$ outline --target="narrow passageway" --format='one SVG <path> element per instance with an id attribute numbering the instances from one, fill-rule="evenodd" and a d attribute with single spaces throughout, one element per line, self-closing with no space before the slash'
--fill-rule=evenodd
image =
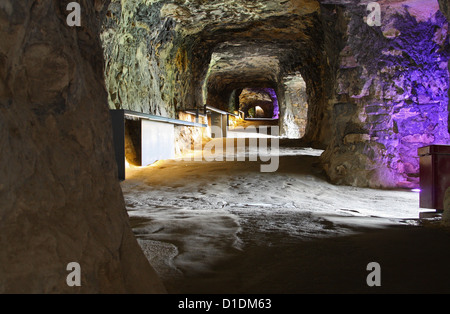
<path id="1" fill-rule="evenodd" d="M 450 235 L 436 229 L 422 228 L 424 221 L 419 219 L 418 194 L 408 190 L 381 190 L 332 185 L 328 183 L 318 164 L 321 150 L 302 147 L 285 147 L 282 140 L 279 149 L 279 166 L 276 172 L 260 172 L 261 161 L 249 161 L 249 148 L 244 162 L 223 151 L 230 161 L 208 161 L 206 155 L 201 162 L 180 159 L 160 161 L 149 167 L 127 168 L 127 180 L 121 183 L 132 227 L 145 254 L 171 293 L 262 293 L 363 292 L 369 288 L 366 283 L 368 262 L 375 261 L 389 265 L 390 278 L 385 280 L 395 282 L 394 286 L 383 286 L 380 291 L 420 291 L 426 288 L 421 285 L 448 275 L 441 267 L 432 267 L 433 263 L 443 263 L 442 259 L 432 259 L 434 254 L 442 254 Z M 409 266 L 423 273 L 409 286 L 397 277 L 406 276 L 405 271 Z M 213 139 L 218 148 L 224 139 Z M 435 274 L 429 274 L 423 269 L 431 269 Z M 439 288 L 428 285 L 426 289 Z"/>

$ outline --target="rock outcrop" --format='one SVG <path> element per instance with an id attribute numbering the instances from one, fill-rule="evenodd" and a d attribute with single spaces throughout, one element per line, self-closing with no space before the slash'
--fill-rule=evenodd
<path id="1" fill-rule="evenodd" d="M 105 12 L 104 1 L 81 0 L 81 27 L 69 27 L 66 22 L 68 1 L 2 0 L 0 6 L 0 152 L 0 293 L 164 293 L 164 288 L 139 247 L 130 227 L 119 183 L 116 177 L 117 169 L 113 154 L 111 125 L 103 76 L 104 62 L 100 40 L 100 21 Z M 80 265 L 81 286 L 68 286 L 66 279 L 72 269 L 67 270 L 67 265 L 73 261 Z"/>
<path id="2" fill-rule="evenodd" d="M 379 26 L 367 24 L 362 17 L 367 17 L 365 6 L 345 5 L 347 24 L 345 45 L 340 53 L 333 96 L 328 100 L 332 103 L 331 122 L 334 130 L 333 139 L 322 158 L 325 169 L 333 183 L 372 187 L 398 187 L 409 188 L 418 187 L 419 160 L 417 153 L 417 148 L 433 144 L 445 144 L 449 142 L 447 123 L 448 116 L 447 105 L 449 43 L 448 38 L 448 22 L 438 9 L 436 1 L 425 6 L 419 1 L 382 1 L 381 6 L 381 22 Z"/>

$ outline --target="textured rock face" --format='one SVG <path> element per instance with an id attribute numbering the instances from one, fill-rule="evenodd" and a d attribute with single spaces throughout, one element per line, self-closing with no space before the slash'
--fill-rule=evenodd
<path id="1" fill-rule="evenodd" d="M 108 91 L 110 108 L 121 109 L 126 109 L 170 117 L 175 117 L 173 101 L 175 91 L 172 84 L 173 76 L 173 71 L 170 67 L 170 57 L 163 48 L 167 46 L 172 39 L 174 33 L 172 29 L 174 25 L 170 20 L 162 21 L 160 15 L 161 5 L 156 4 L 148 6 L 145 1 L 128 1 L 113 0 L 108 8 L 107 16 L 103 25 L 101 37 L 106 58 L 106 84 Z M 179 64 L 180 68 L 184 66 Z M 160 47 L 157 51 L 156 47 Z"/>
<path id="2" fill-rule="evenodd" d="M 321 30 L 320 3 L 313 0 L 266 1 L 262 2 L 246 1 L 160 1 L 113 0 L 109 7 L 102 34 L 106 60 L 106 78 L 111 108 L 122 108 L 162 115 L 176 118 L 180 110 L 208 104 L 223 109 L 228 109 L 232 95 L 245 88 L 274 88 L 278 94 L 282 94 L 284 89 L 281 78 L 296 71 L 303 71 L 306 82 L 314 82 L 308 90 L 311 99 L 310 110 L 319 114 L 311 114 L 314 126 L 321 125 L 324 119 L 322 114 L 324 100 L 322 90 L 327 81 L 326 70 L 319 67 L 320 63 L 326 64 L 326 60 L 321 52 L 324 36 Z M 315 126 L 310 132 L 310 138 L 320 137 L 324 139 L 328 138 Z"/>
<path id="3" fill-rule="evenodd" d="M 449 187 L 446 191 L 444 199 L 444 211 L 442 217 L 442 222 L 444 226 L 450 227 L 450 189 Z"/>
<path id="4" fill-rule="evenodd" d="M 87 293 L 164 292 L 163 288 L 139 247 L 130 229 L 119 183 L 116 178 L 116 167 L 113 155 L 111 129 L 107 104 L 107 95 L 103 81 L 103 61 L 99 35 L 99 19 L 104 14 L 102 1 L 79 1 L 82 8 L 82 28 L 66 26 L 66 1 L 2 0 L 0 7 L 0 152 L 0 293 Z M 81 268 L 81 287 L 70 287 L 66 284 L 67 266 L 71 262 L 78 262 Z"/>
<path id="5" fill-rule="evenodd" d="M 285 94 L 285 101 L 283 115 L 280 122 L 280 126 L 282 129 L 281 133 L 286 135 L 289 138 L 301 138 L 304 136 L 308 120 L 308 103 L 306 87 L 306 83 L 300 74 L 297 74 L 284 78 Z"/>
<path id="6" fill-rule="evenodd" d="M 246 113 L 248 115 L 250 109 L 254 108 L 255 112 L 255 117 L 262 118 L 271 118 L 278 115 L 275 111 L 274 101 L 272 99 L 270 94 L 263 89 L 244 89 L 239 96 L 239 109 Z M 260 107 L 262 112 L 258 112 L 255 108 Z"/>
<path id="7" fill-rule="evenodd" d="M 444 213 L 443 218 L 444 224 L 450 226 L 450 188 L 448 188 L 445 195 L 444 204 Z M 448 2 L 448 1 L 443 0 L 439 0 L 439 3 L 440 9 L 443 13 L 446 16 L 447 20 L 450 20 L 450 6 Z M 450 121 L 449 123 L 449 132 L 450 130 Z M 449 64 L 449 72 L 450 70 L 450 62 Z M 448 91 L 450 96 L 450 88 Z M 450 102 L 448 108 L 450 109 Z M 449 117 L 449 122 L 450 120 L 450 115 Z"/>
<path id="8" fill-rule="evenodd" d="M 448 23 L 440 11 L 431 4 L 426 8 L 413 6 L 408 8 L 385 0 L 381 5 L 382 15 L 381 26 L 369 26 L 360 18 L 365 14 L 364 7 L 346 6 L 348 21 L 346 46 L 341 50 L 334 97 L 329 101 L 333 102 L 332 123 L 334 130 L 334 139 L 322 157 L 327 172 L 334 183 L 374 187 L 417 187 L 419 167 L 417 149 L 431 144 L 447 144 L 449 140 L 447 124 L 448 115 L 447 104 L 449 46 L 448 41 Z"/>
<path id="9" fill-rule="evenodd" d="M 368 13 L 357 0 L 219 1 L 120 0 L 104 1 L 79 0 L 82 10 L 82 28 L 68 27 L 65 23 L 67 1 L 1 0 L 0 6 L 0 120 L 0 292 L 160 292 L 164 290 L 139 248 L 129 228 L 113 159 L 108 107 L 128 109 L 182 119 L 178 111 L 207 103 L 225 110 L 237 91 L 247 87 L 270 88 L 276 91 L 282 121 L 293 121 L 308 142 L 327 148 L 322 157 L 324 168 L 332 181 L 339 184 L 375 187 L 415 187 L 418 183 L 418 146 L 448 143 L 448 60 L 450 51 L 447 20 L 450 14 L 448 1 L 381 0 L 381 26 L 369 26 L 363 19 Z M 190 128 L 177 128 L 177 154 L 190 144 L 193 136 L 202 136 L 200 131 Z M 81 264 L 81 288 L 66 286 L 67 265 L 70 261 Z M 289 89 L 290 77 L 300 75 L 305 85 Z M 295 104 L 303 102 L 301 122 L 295 120 Z M 99 35 L 100 28 L 106 63 L 103 58 Z M 105 73 L 107 90 L 102 80 Z"/>

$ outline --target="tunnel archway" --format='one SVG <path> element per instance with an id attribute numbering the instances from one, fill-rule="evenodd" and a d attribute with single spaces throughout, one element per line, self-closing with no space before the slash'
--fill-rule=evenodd
<path id="1" fill-rule="evenodd" d="M 262 100 L 265 93 L 266 101 L 260 103 L 260 118 L 278 119 L 279 133 L 282 137 L 299 139 L 307 135 L 308 141 L 322 142 L 323 147 L 326 143 L 326 122 L 326 115 L 318 113 L 327 110 L 324 104 L 324 90 L 322 84 L 316 84 L 321 76 L 320 69 L 324 67 L 317 60 L 312 61 L 309 49 L 318 49 L 317 43 L 302 47 L 304 51 L 299 55 L 298 46 L 277 48 L 263 41 L 246 43 L 242 39 L 237 41 L 220 43 L 215 47 L 202 84 L 202 99 L 205 99 L 207 104 L 217 107 L 223 110 L 236 111 L 244 109 L 244 116 L 255 118 L 256 99 L 254 106 L 246 104 L 243 108 L 239 108 L 240 98 L 244 90 L 249 89 L 258 90 L 263 94 L 259 96 Z M 309 119 L 314 128 L 307 129 Z M 286 55 L 293 59 L 289 59 L 291 63 L 287 63 Z M 303 80 L 303 74 L 309 80 Z M 247 108 L 252 112 L 249 116 Z M 312 62 L 317 66 L 308 65 Z M 311 98 L 311 105 L 307 104 Z"/>
<path id="2" fill-rule="evenodd" d="M 244 117 L 255 118 L 278 119 L 279 113 L 278 101 L 275 90 L 271 88 L 244 88 L 239 95 L 239 110 L 243 112 Z"/>

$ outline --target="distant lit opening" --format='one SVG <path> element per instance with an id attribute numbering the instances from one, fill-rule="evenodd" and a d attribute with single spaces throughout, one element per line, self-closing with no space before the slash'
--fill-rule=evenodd
<path id="1" fill-rule="evenodd" d="M 275 90 L 272 88 L 245 88 L 239 95 L 239 111 L 243 113 L 244 118 L 256 119 L 260 118 L 271 119 L 279 119 L 279 110 L 278 99 Z"/>

